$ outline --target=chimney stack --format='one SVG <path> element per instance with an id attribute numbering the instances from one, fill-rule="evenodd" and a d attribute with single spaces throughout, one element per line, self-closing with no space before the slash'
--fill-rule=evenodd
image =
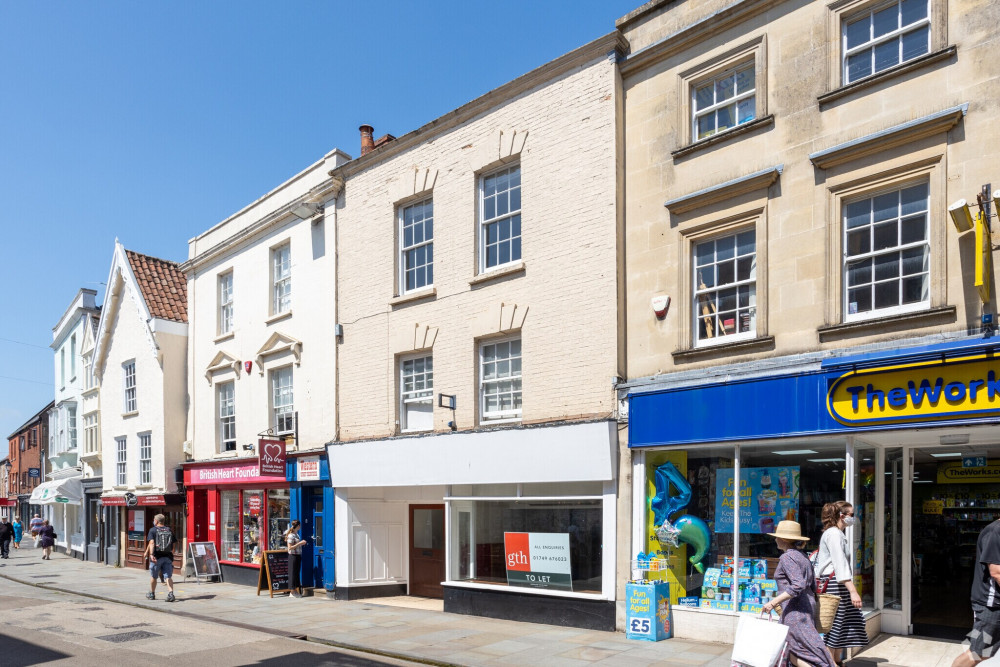
<path id="1" fill-rule="evenodd" d="M 361 157 L 374 150 L 374 141 L 373 136 L 374 128 L 369 125 L 361 125 L 359 128 L 361 135 Z"/>

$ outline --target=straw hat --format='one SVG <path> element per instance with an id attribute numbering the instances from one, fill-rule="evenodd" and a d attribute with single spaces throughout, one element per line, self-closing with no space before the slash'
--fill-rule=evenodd
<path id="1" fill-rule="evenodd" d="M 779 522 L 777 529 L 774 533 L 767 533 L 771 536 L 784 539 L 792 542 L 809 541 L 809 538 L 801 534 L 801 526 L 797 521 L 784 520 Z"/>

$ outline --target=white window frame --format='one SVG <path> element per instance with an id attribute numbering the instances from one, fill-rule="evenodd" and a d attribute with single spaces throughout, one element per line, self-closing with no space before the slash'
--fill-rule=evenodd
<path id="1" fill-rule="evenodd" d="M 217 334 L 222 335 L 232 332 L 233 328 L 233 270 L 220 274 L 218 278 L 218 327 Z"/>
<path id="2" fill-rule="evenodd" d="M 85 436 L 84 440 L 85 446 L 85 453 L 93 453 L 97 451 L 98 441 L 98 428 L 97 413 L 92 413 L 84 416 L 84 428 Z"/>
<path id="3" fill-rule="evenodd" d="M 273 248 L 271 252 L 271 314 L 275 315 L 291 311 L 291 296 L 292 295 L 290 241 Z"/>
<path id="4" fill-rule="evenodd" d="M 217 432 L 220 452 L 236 452 L 235 382 L 219 383 L 217 392 L 218 420 Z"/>
<path id="5" fill-rule="evenodd" d="M 77 375 L 76 368 L 76 334 L 72 334 L 70 341 L 70 373 L 71 381 L 75 380 Z"/>
<path id="6" fill-rule="evenodd" d="M 135 359 L 124 362 L 122 365 L 123 373 L 123 412 L 127 414 L 137 412 L 137 399 L 136 376 Z"/>
<path id="7" fill-rule="evenodd" d="M 66 417 L 67 421 L 67 449 L 72 450 L 76 449 L 78 444 L 77 437 L 77 407 L 71 404 L 67 409 Z"/>
<path id="8" fill-rule="evenodd" d="M 276 434 L 280 435 L 294 433 L 294 378 L 293 367 L 290 365 L 270 370 L 271 406 L 271 422 Z M 287 386 L 287 393 L 283 392 Z"/>
<path id="9" fill-rule="evenodd" d="M 692 117 L 691 122 L 692 141 L 696 142 L 705 140 L 736 128 L 757 119 L 757 80 L 758 74 L 756 61 L 752 58 L 743 61 L 722 71 L 714 73 L 708 77 L 693 81 L 690 88 Z M 722 129 L 718 129 L 717 111 L 731 105 L 735 105 L 734 124 Z M 704 88 L 707 84 L 711 84 L 713 88 L 713 103 L 703 109 L 697 109 L 697 92 L 699 88 Z M 714 98 L 717 93 L 716 84 L 728 78 L 733 78 L 734 95 L 721 101 Z M 749 91 L 735 92 L 738 74 L 744 71 L 749 67 L 751 74 L 752 87 Z M 699 137 L 699 120 L 711 114 L 715 119 L 715 128 L 711 133 Z M 740 104 L 751 99 L 753 108 L 751 116 L 742 121 L 739 120 Z"/>
<path id="10" fill-rule="evenodd" d="M 522 340 L 520 336 L 512 336 L 498 339 L 489 339 L 480 342 L 478 358 L 479 401 L 480 421 L 494 423 L 498 422 L 519 421 L 523 414 L 523 351 Z M 515 355 L 511 354 L 505 359 L 509 362 L 517 358 L 519 370 L 515 375 L 512 371 L 503 377 L 487 380 L 485 369 L 487 348 L 501 344 L 518 342 L 519 352 Z M 515 409 L 487 412 L 486 405 L 487 389 L 489 385 L 497 384 L 510 381 L 518 387 L 509 392 L 514 402 L 520 403 L 521 407 Z"/>
<path id="11" fill-rule="evenodd" d="M 65 347 L 60 349 L 60 387 L 64 389 L 66 382 L 66 352 Z"/>
<path id="12" fill-rule="evenodd" d="M 759 306 L 757 299 L 757 279 L 758 251 L 755 227 L 744 227 L 692 241 L 691 248 L 692 322 L 692 335 L 695 347 L 704 347 L 752 339 L 757 335 L 757 313 Z M 716 276 L 713 285 L 701 289 L 700 270 L 697 261 L 699 246 L 709 243 L 715 245 L 720 241 L 731 238 L 735 239 L 744 234 L 753 234 L 754 245 L 753 252 L 740 255 L 738 241 L 734 241 L 734 254 L 732 259 L 719 260 L 716 256 L 708 266 L 715 268 L 723 262 L 734 261 L 733 281 L 720 285 Z M 749 305 L 744 307 L 739 306 L 738 295 L 734 317 L 734 332 L 729 334 L 718 334 L 703 339 L 698 336 L 705 317 L 713 317 L 713 323 L 720 317 L 713 303 L 705 304 L 714 312 L 707 314 L 703 312 L 701 299 L 728 289 L 737 289 L 750 286 Z M 750 273 L 748 278 L 740 279 L 739 274 L 740 259 L 750 258 Z M 750 319 L 748 331 L 739 332 L 739 319 L 743 311 L 748 312 Z"/>
<path id="13" fill-rule="evenodd" d="M 89 356 L 84 359 L 83 367 L 84 379 L 84 383 L 85 391 L 94 388 L 95 384 L 92 372 L 92 363 Z"/>
<path id="14" fill-rule="evenodd" d="M 127 486 L 127 437 L 122 436 L 115 438 L 116 446 L 116 486 Z"/>
<path id="15" fill-rule="evenodd" d="M 140 470 L 139 483 L 142 485 L 148 485 L 152 484 L 152 438 L 151 433 L 147 432 L 139 434 L 139 458 Z"/>
<path id="16" fill-rule="evenodd" d="M 433 225 L 434 221 L 433 208 L 433 197 L 428 197 L 404 206 L 398 206 L 397 226 L 399 253 L 398 263 L 399 269 L 399 293 L 404 294 L 432 288 L 434 284 L 433 277 Z M 409 226 L 414 232 L 419 227 L 423 235 L 419 242 L 413 241 L 406 243 L 407 220 L 407 212 L 414 211 L 419 208 L 424 209 L 424 216 Z M 426 281 L 422 284 L 416 284 L 411 288 L 407 288 L 407 274 L 412 271 L 419 275 L 421 268 Z M 408 260 L 410 253 L 418 253 L 423 248 L 425 262 L 411 267 Z M 432 232 L 427 234 L 428 225 Z"/>
<path id="17" fill-rule="evenodd" d="M 480 223 L 478 228 L 479 266 L 480 273 L 490 272 L 523 261 L 523 222 L 522 217 L 523 205 L 522 178 L 520 161 L 480 174 L 478 186 L 478 206 Z M 502 214 L 495 214 L 487 218 L 486 191 L 487 180 L 496 177 L 505 172 L 509 175 L 516 171 L 518 178 L 517 186 L 507 188 L 504 192 L 508 194 L 508 210 Z M 512 226 L 516 220 L 519 232 L 515 235 L 511 226 L 510 235 L 504 242 L 510 244 L 508 261 L 502 263 L 499 258 L 499 244 L 497 262 L 491 266 L 488 261 L 488 231 L 491 225 L 501 225 L 505 220 Z M 509 206 L 509 194 L 516 189 L 518 206 L 515 210 Z M 494 198 L 499 192 L 489 196 Z"/>
<path id="18" fill-rule="evenodd" d="M 840 217 L 842 252 L 841 272 L 843 320 L 845 323 L 875 319 L 925 310 L 929 308 L 931 303 L 933 260 L 931 244 L 931 187 L 926 178 L 914 181 L 903 182 L 847 198 L 840 202 Z M 925 220 L 925 231 L 924 240 L 875 250 L 871 235 L 868 252 L 848 257 L 848 231 L 856 232 L 860 227 L 847 230 L 847 210 L 849 205 L 863 201 L 872 201 L 877 197 L 891 193 L 900 193 L 904 190 L 921 185 L 927 188 L 927 197 L 923 213 Z M 873 293 L 871 310 L 864 312 L 850 313 L 850 287 L 848 281 L 848 264 L 892 253 L 900 253 L 921 247 L 926 248 L 926 271 L 920 273 L 926 273 L 926 296 L 922 301 L 876 309 Z M 898 240 L 901 220 L 920 213 L 912 212 L 904 216 L 901 212 L 901 208 L 897 208 L 896 222 Z M 901 267 L 900 272 L 894 280 L 898 285 L 902 285 L 904 278 Z M 871 280 L 870 285 L 875 285 L 874 266 L 873 261 Z M 864 225 L 871 231 L 875 224 L 874 220 Z M 877 221 L 881 224 L 885 224 L 888 220 Z M 889 282 L 889 279 L 877 282 Z"/>
<path id="19" fill-rule="evenodd" d="M 900 26 L 902 19 L 902 0 L 893 0 L 873 5 L 861 11 L 846 15 L 841 22 L 841 43 L 840 56 L 842 81 L 844 85 L 850 84 L 890 70 L 903 64 L 930 53 L 934 44 L 934 38 L 931 14 L 933 8 L 931 0 L 925 0 L 926 13 L 923 18 L 904 26 Z M 926 50 L 904 61 L 902 50 L 902 36 L 926 28 L 928 32 Z M 893 6 L 897 7 L 897 29 L 876 38 L 872 37 L 874 29 L 874 14 Z M 874 58 L 875 48 L 892 41 L 897 41 L 897 62 L 876 72 Z M 850 57 L 867 50 L 871 51 L 869 73 L 854 79 L 849 79 L 848 61 Z M 870 38 L 865 42 L 848 49 L 848 25 L 853 24 L 867 17 Z"/>
<path id="20" fill-rule="evenodd" d="M 399 364 L 399 394 L 400 428 L 402 432 L 414 432 L 432 430 L 433 426 L 427 429 L 413 428 L 408 424 L 407 415 L 407 406 L 416 403 L 425 403 L 431 406 L 433 416 L 433 356 L 429 354 L 418 354 L 401 358 Z M 421 389 L 406 390 L 408 377 L 423 380 L 423 385 Z M 413 365 L 419 361 L 423 361 L 423 370 L 407 373 L 407 364 Z"/>

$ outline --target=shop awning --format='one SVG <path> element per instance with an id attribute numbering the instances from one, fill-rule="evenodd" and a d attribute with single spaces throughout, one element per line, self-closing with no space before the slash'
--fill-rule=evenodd
<path id="1" fill-rule="evenodd" d="M 65 503 L 81 505 L 83 497 L 83 487 L 79 477 L 62 479 L 45 482 L 34 489 L 29 500 L 29 504 L 42 505 Z"/>
<path id="2" fill-rule="evenodd" d="M 382 440 L 328 444 L 328 455 L 331 485 L 337 488 L 461 484 L 603 481 L 613 480 L 617 453 L 617 425 L 613 420 L 564 425 L 515 428 L 492 431 L 391 438 Z"/>

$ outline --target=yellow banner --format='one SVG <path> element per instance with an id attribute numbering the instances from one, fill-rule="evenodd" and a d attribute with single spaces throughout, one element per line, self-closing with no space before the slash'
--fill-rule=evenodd
<path id="1" fill-rule="evenodd" d="M 874 424 L 992 416 L 1000 414 L 1000 360 L 990 352 L 968 357 L 906 365 L 887 366 L 850 372 L 838 378 L 829 387 L 826 407 L 833 418 L 844 425 L 857 426 Z"/>
<path id="2" fill-rule="evenodd" d="M 926 515 L 943 515 L 944 502 L 940 500 L 927 500 L 923 502 L 923 506 L 922 513 Z"/>
<path id="3" fill-rule="evenodd" d="M 990 281 L 992 274 L 992 256 L 991 237 L 988 226 L 983 213 L 979 212 L 976 217 L 975 228 L 976 253 L 975 258 L 975 285 L 983 303 L 988 304 L 990 300 Z"/>
<path id="4" fill-rule="evenodd" d="M 960 461 L 939 463 L 937 471 L 937 483 L 941 484 L 974 483 L 991 483 L 1000 482 L 1000 460 L 989 460 L 987 467 L 965 468 Z"/>

